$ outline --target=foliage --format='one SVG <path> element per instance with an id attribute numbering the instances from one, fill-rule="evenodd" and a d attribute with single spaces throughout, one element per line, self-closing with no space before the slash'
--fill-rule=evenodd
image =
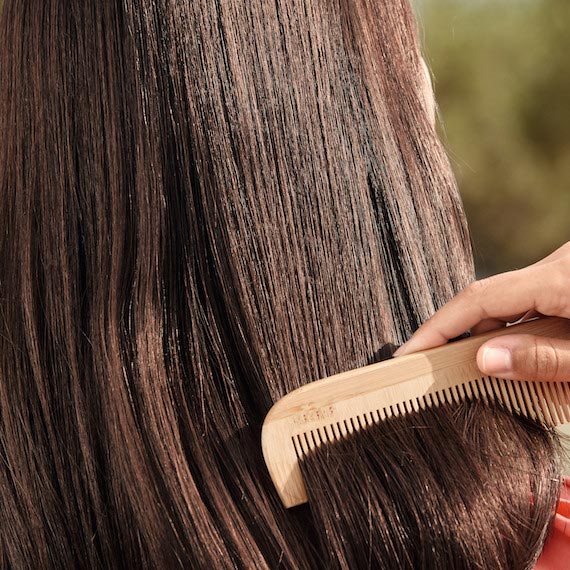
<path id="1" fill-rule="evenodd" d="M 480 275 L 526 266 L 544 256 L 570 238 L 570 46 L 570 1 L 559 0 L 417 0 L 417 6 L 426 48 L 426 59 L 433 73 L 436 93 L 443 121 L 443 133 L 459 182 L 472 232 Z"/>

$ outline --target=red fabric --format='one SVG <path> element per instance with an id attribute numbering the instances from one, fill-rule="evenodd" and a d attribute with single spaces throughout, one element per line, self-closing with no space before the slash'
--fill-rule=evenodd
<path id="1" fill-rule="evenodd" d="M 551 534 L 548 539 L 541 555 L 535 566 L 534 570 L 568 570 L 570 567 L 570 479 L 564 479 L 560 497 Z"/>

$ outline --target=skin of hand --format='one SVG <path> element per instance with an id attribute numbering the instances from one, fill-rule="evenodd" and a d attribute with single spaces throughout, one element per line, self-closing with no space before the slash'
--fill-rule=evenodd
<path id="1" fill-rule="evenodd" d="M 394 353 L 396 357 L 442 345 L 470 329 L 474 335 L 503 327 L 507 324 L 538 316 L 554 316 L 570 319 L 570 241 L 551 254 L 529 267 L 493 276 L 473 282 L 417 329 L 413 336 Z M 477 365 L 483 373 L 514 380 L 533 379 L 537 381 L 568 381 L 570 377 L 570 341 L 529 335 L 514 334 L 499 337 L 488 341 L 481 346 L 477 354 Z"/>

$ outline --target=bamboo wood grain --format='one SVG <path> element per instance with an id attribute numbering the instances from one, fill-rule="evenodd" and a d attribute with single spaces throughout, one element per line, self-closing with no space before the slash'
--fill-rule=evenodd
<path id="1" fill-rule="evenodd" d="M 472 337 L 436 348 L 352 370 L 310 383 L 286 395 L 273 406 L 265 418 L 262 430 L 262 449 L 269 472 L 284 505 L 289 508 L 308 501 L 298 462 L 300 457 L 319 445 L 339 439 L 393 415 L 399 415 L 445 402 L 459 402 L 467 398 L 498 402 L 511 411 L 554 425 L 570 422 L 570 384 L 566 382 L 517 382 L 483 376 L 477 367 L 476 354 L 479 347 L 489 339 L 507 334 L 520 333 L 570 339 L 570 320 L 556 318 L 544 318 Z"/>

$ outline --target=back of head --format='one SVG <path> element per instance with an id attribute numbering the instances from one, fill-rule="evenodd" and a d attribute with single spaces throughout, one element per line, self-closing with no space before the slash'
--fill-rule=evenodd
<path id="1" fill-rule="evenodd" d="M 336 0 L 214 1 L 125 0 L 114 2 L 46 0 L 36 7 L 22 0 L 4 0 L 0 20 L 0 217 L 0 452 L 2 456 L 0 550 L 3 565 L 15 568 L 129 567 L 257 568 L 495 568 L 528 567 L 538 553 L 548 527 L 557 490 L 556 442 L 544 428 L 473 404 L 398 420 L 304 462 L 315 520 L 306 507 L 287 513 L 279 502 L 264 467 L 259 442 L 260 422 L 273 402 L 288 391 L 312 380 L 370 363 L 385 343 L 399 343 L 473 277 L 473 265 L 462 207 L 449 165 L 426 109 L 414 19 L 407 1 Z M 514 456 L 521 458 L 516 476 L 506 481 Z M 495 512 L 498 521 L 489 532 L 482 522 Z M 426 507 L 423 518 L 417 508 L 418 496 Z M 468 557 L 479 548 L 479 557 L 472 565 Z"/>

